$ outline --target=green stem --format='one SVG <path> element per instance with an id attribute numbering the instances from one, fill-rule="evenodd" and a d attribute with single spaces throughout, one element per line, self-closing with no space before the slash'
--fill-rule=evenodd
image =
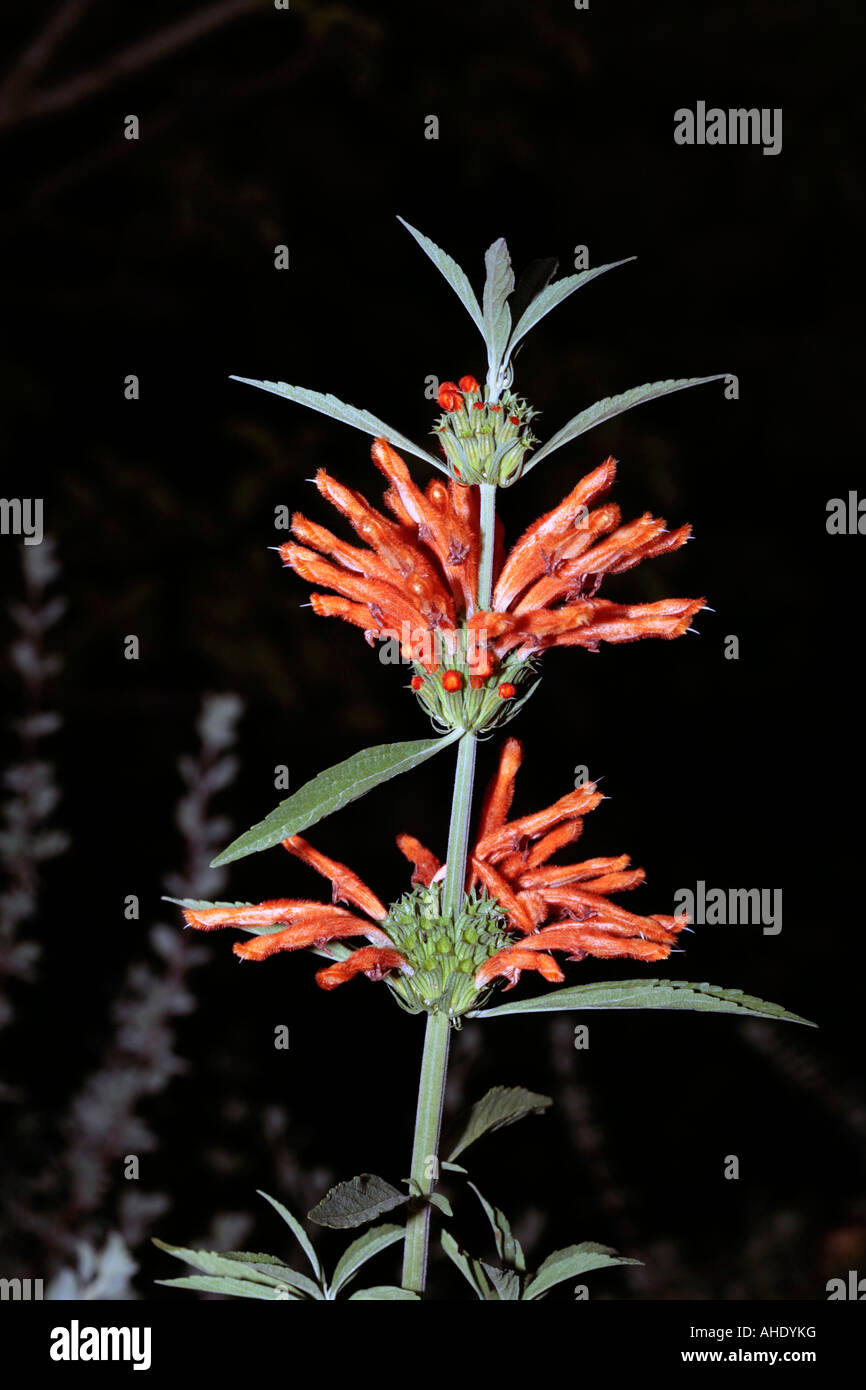
<path id="1" fill-rule="evenodd" d="M 497 485 L 493 483 L 481 483 L 480 488 L 480 530 L 481 550 L 479 566 L 478 597 L 478 610 L 487 610 L 490 606 L 492 593 L 493 565 L 495 538 L 495 514 Z"/>
<path id="2" fill-rule="evenodd" d="M 413 1200 L 407 1221 L 402 1278 L 403 1287 L 421 1294 L 425 1291 L 431 1205 L 426 1199 L 433 1193 L 438 1175 L 438 1153 L 447 1070 L 451 1022 L 447 1011 L 428 1013 L 417 1106 L 411 1169 Z M 442 914 L 456 916 L 464 900 L 476 753 L 476 734 L 466 731 L 459 741 L 448 841 L 446 874 L 442 898 Z M 491 603 L 495 525 L 496 484 L 480 484 L 480 533 L 481 547 L 477 608 L 486 610 Z"/>
<path id="3" fill-rule="evenodd" d="M 413 1190 L 427 1196 L 434 1190 L 438 1169 L 438 1151 L 447 1069 L 451 1025 L 447 1012 L 428 1013 L 418 1099 L 411 1171 Z M 424 1200 L 415 1209 L 410 1208 L 405 1237 L 402 1283 L 404 1287 L 420 1294 L 425 1291 L 431 1206 Z"/>

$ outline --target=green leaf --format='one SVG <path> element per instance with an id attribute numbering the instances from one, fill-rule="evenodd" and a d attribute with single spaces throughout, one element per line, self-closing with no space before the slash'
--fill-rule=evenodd
<path id="1" fill-rule="evenodd" d="M 543 1263 L 536 1274 L 527 1284 L 523 1294 L 523 1300 L 535 1300 L 558 1283 L 596 1269 L 618 1265 L 642 1265 L 641 1261 L 620 1256 L 612 1248 L 590 1242 L 586 1242 L 555 1251 Z"/>
<path id="2" fill-rule="evenodd" d="M 234 841 L 212 861 L 211 867 L 218 867 L 271 847 L 292 835 L 299 833 L 386 781 L 417 766 L 459 738 L 463 731 L 456 728 L 443 737 L 374 746 L 358 753 L 319 774 L 298 791 L 284 801 L 266 818 L 252 827 Z"/>
<path id="3" fill-rule="evenodd" d="M 276 1199 L 261 1190 L 257 1190 L 257 1194 L 263 1197 L 283 1219 L 297 1239 L 309 1262 L 320 1285 L 323 1283 L 323 1273 L 321 1265 L 309 1237 L 298 1219 L 291 1214 L 285 1206 Z"/>
<path id="4" fill-rule="evenodd" d="M 501 1210 L 491 1205 L 484 1197 L 476 1185 L 470 1182 L 469 1186 L 476 1194 L 484 1210 L 493 1231 L 498 1255 L 505 1265 L 522 1273 L 526 1269 L 524 1253 L 519 1242 L 513 1234 L 508 1219 Z"/>
<path id="5" fill-rule="evenodd" d="M 349 1181 L 341 1183 L 332 1188 L 308 1215 L 309 1219 L 323 1226 L 339 1229 L 345 1229 L 365 1224 L 380 1215 L 408 1202 L 409 1197 L 376 1175 L 362 1174 Z"/>
<path id="6" fill-rule="evenodd" d="M 226 1276 L 234 1278 L 240 1277 L 238 1262 L 216 1252 L 176 1247 L 154 1238 L 153 1242 L 158 1248 L 187 1263 L 209 1275 Z M 276 1287 L 281 1281 L 274 1276 L 263 1272 L 251 1266 L 245 1266 L 244 1277 L 257 1284 L 265 1284 Z"/>
<path id="7" fill-rule="evenodd" d="M 277 1301 L 302 1301 L 287 1289 L 262 1286 L 239 1278 L 223 1277 L 191 1276 L 168 1280 L 155 1280 L 157 1284 L 231 1296 Z"/>
<path id="8" fill-rule="evenodd" d="M 457 1173 L 462 1175 L 466 1175 L 468 1171 L 463 1167 L 457 1164 L 447 1161 L 443 1161 L 440 1166 L 443 1170 Z"/>
<path id="9" fill-rule="evenodd" d="M 474 291 L 464 271 L 451 257 L 428 238 L 414 228 L 398 215 L 398 220 L 410 233 L 425 252 L 455 292 L 483 337 L 485 332 L 483 315 Z"/>
<path id="10" fill-rule="evenodd" d="M 450 1202 L 443 1194 L 437 1193 L 429 1193 L 426 1199 L 429 1204 L 433 1206 L 449 1219 L 453 1217 L 453 1211 Z"/>
<path id="11" fill-rule="evenodd" d="M 262 381 L 232 375 L 229 379 L 247 384 L 280 396 L 349 425 L 375 438 L 383 437 L 394 446 L 412 454 L 435 467 L 440 471 L 448 473 L 447 467 L 431 453 L 416 444 L 371 413 L 344 403 L 334 396 L 280 382 Z"/>
<path id="12" fill-rule="evenodd" d="M 481 1264 L 485 1273 L 488 1277 L 499 1301 L 515 1301 L 521 1299 L 521 1283 L 520 1276 L 513 1270 L 504 1270 L 482 1260 Z"/>
<path id="13" fill-rule="evenodd" d="M 716 380 L 724 379 L 724 373 L 700 378 L 670 379 L 637 387 L 619 395 L 603 399 L 574 417 L 536 452 L 531 455 L 523 470 L 524 476 L 533 467 L 552 452 L 596 426 L 640 404 L 683 389 Z"/>
<path id="14" fill-rule="evenodd" d="M 545 287 L 531 302 L 518 321 L 512 333 L 508 346 L 509 357 L 516 346 L 536 324 L 554 308 L 578 289 L 606 271 L 619 267 L 637 258 L 629 257 L 614 263 L 610 263 L 563 278 Z"/>
<path id="15" fill-rule="evenodd" d="M 470 1012 L 467 1016 L 477 1018 L 492 1018 L 523 1013 L 538 1013 L 599 1008 L 654 1009 L 702 1011 L 738 1014 L 742 1016 L 766 1017 L 789 1021 L 815 1027 L 813 1023 L 776 1005 L 746 994 L 737 989 L 726 989 L 706 983 L 694 983 L 657 979 L 608 982 L 557 989 L 529 999 L 516 1001 L 489 1009 Z"/>
<path id="16" fill-rule="evenodd" d="M 472 1288 L 479 1300 L 484 1301 L 488 1298 L 490 1286 L 478 1262 L 470 1259 L 465 1252 L 459 1248 L 456 1241 L 448 1231 L 442 1231 L 441 1236 L 441 1245 L 448 1258 L 452 1261 Z"/>
<path id="17" fill-rule="evenodd" d="M 271 1274 L 282 1282 L 296 1288 L 314 1300 L 322 1300 L 324 1296 L 320 1287 L 305 1275 L 294 1270 L 276 1257 L 249 1252 L 226 1252 L 226 1258 L 237 1262 L 243 1266 L 250 1266 L 266 1274 Z"/>
<path id="18" fill-rule="evenodd" d="M 375 1301 L 421 1301 L 420 1295 L 412 1291 L 404 1289 L 398 1286 L 382 1285 L 371 1287 L 357 1291 L 351 1295 L 349 1301 Z"/>
<path id="19" fill-rule="evenodd" d="M 478 1102 L 473 1105 L 466 1116 L 459 1139 L 448 1156 L 449 1163 L 453 1162 L 467 1147 L 483 1135 L 510 1124 L 531 1113 L 541 1113 L 553 1103 L 551 1098 L 519 1087 L 506 1087 L 498 1086 L 493 1088 Z M 498 1010 L 470 1013 L 470 1017 L 483 1017 L 488 1012 L 494 1013 Z"/>
<path id="20" fill-rule="evenodd" d="M 349 1245 L 337 1264 L 329 1290 L 329 1297 L 333 1298 L 340 1289 L 349 1282 L 363 1265 L 381 1251 L 405 1238 L 405 1228 L 397 1225 L 384 1224 L 370 1229 Z"/>
<path id="21" fill-rule="evenodd" d="M 485 255 L 486 278 L 483 293 L 484 335 L 488 350 L 491 385 L 495 384 L 495 376 L 505 353 L 511 328 L 511 313 L 507 301 L 515 286 L 515 281 L 507 245 L 503 238 L 499 238 L 488 249 Z"/>

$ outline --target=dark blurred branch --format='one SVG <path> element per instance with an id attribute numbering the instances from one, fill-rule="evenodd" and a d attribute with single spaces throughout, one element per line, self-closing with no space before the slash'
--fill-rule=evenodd
<path id="1" fill-rule="evenodd" d="M 200 10 L 119 51 L 102 63 L 65 81 L 26 96 L 33 78 L 46 64 L 58 43 L 77 20 L 90 0 L 68 0 L 40 36 L 25 52 L 0 89 L 0 129 L 65 110 L 108 88 L 118 81 L 163 60 L 217 29 L 251 12 L 257 7 L 256 0 L 225 0 Z"/>
<path id="2" fill-rule="evenodd" d="M 50 62 L 57 47 L 78 22 L 91 4 L 93 0 L 68 0 L 60 5 L 37 36 L 24 50 L 16 63 L 0 85 L 0 124 L 9 112 L 13 110 L 36 78 Z"/>

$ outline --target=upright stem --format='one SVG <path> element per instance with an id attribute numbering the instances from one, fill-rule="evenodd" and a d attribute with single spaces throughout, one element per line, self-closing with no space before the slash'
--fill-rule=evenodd
<path id="1" fill-rule="evenodd" d="M 411 1170 L 413 1201 L 407 1221 L 402 1279 L 403 1287 L 421 1294 L 425 1291 L 429 1241 L 430 1203 L 427 1199 L 433 1193 L 438 1175 L 438 1154 L 447 1070 L 451 1022 L 447 1012 L 428 1013 L 418 1098 Z M 468 730 L 459 740 L 448 841 L 446 873 L 442 899 L 443 915 L 455 915 L 460 909 L 464 898 L 476 754 L 476 735 Z M 492 589 L 496 484 L 480 484 L 480 539 L 481 545 L 477 607 L 482 611 L 490 607 Z"/>
<path id="2" fill-rule="evenodd" d="M 447 1012 L 428 1013 L 418 1099 L 411 1171 L 414 1191 L 426 1198 L 433 1191 L 438 1173 L 438 1151 L 447 1069 L 451 1025 Z M 403 1287 L 421 1294 L 425 1291 L 429 1240 L 430 1204 L 424 1199 L 408 1216 L 406 1231 L 402 1279 Z"/>
<path id="3" fill-rule="evenodd" d="M 477 606 L 479 610 L 488 610 L 491 602 L 495 537 L 495 513 L 497 484 L 493 483 L 480 483 L 480 526 L 481 550 L 479 566 L 478 599 Z"/>

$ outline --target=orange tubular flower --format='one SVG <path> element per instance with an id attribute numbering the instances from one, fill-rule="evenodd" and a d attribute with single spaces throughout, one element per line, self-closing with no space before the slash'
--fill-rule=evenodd
<path id="1" fill-rule="evenodd" d="M 332 904 L 282 898 L 253 905 L 186 908 L 186 924 L 201 931 L 236 925 L 254 934 L 232 949 L 243 960 L 261 960 L 279 952 L 317 948 L 363 936 L 369 944 L 332 951 L 337 960 L 317 973 L 317 984 L 329 990 L 361 973 L 373 980 L 386 980 L 402 1006 L 413 1012 L 441 1010 L 456 1018 L 469 1011 L 499 978 L 511 989 L 524 971 L 535 970 L 551 983 L 565 978 L 552 953 L 566 951 L 568 959 L 627 957 L 647 961 L 666 959 L 686 922 L 685 916 L 639 916 L 611 902 L 610 896 L 636 887 L 644 881 L 643 869 L 631 869 L 628 856 L 589 859 L 578 863 L 551 864 L 552 857 L 581 837 L 584 816 L 603 800 L 595 785 L 588 782 L 537 813 L 510 818 L 516 776 L 522 761 L 521 742 L 510 737 L 502 748 L 498 769 L 483 799 L 476 841 L 469 857 L 463 906 L 453 917 L 442 913 L 441 887 L 446 866 L 412 835 L 399 834 L 396 845 L 412 865 L 411 890 L 388 909 L 351 870 L 321 854 L 298 835 L 283 841 L 284 848 L 332 882 Z"/>
<path id="2" fill-rule="evenodd" d="M 201 931 L 234 926 L 261 933 L 249 941 L 234 944 L 234 953 L 243 960 L 262 960 L 278 952 L 312 947 L 321 948 L 331 941 L 363 936 L 373 944 L 355 950 L 345 959 L 317 972 L 316 979 L 321 988 L 330 989 L 361 972 L 371 979 L 380 980 L 391 970 L 411 972 L 410 964 L 395 948 L 388 934 L 375 924 L 387 918 L 387 909 L 364 883 L 347 867 L 321 854 L 298 835 L 282 841 L 285 849 L 323 874 L 332 884 L 332 906 L 301 900 L 275 900 L 251 906 L 186 909 L 184 915 L 187 925 Z M 338 906 L 341 901 L 359 908 L 372 922 Z"/>
<path id="3" fill-rule="evenodd" d="M 479 880 L 507 913 L 511 929 L 522 934 L 520 939 L 491 956 L 478 970 L 474 980 L 479 989 L 504 976 L 512 989 L 524 970 L 538 970 L 547 980 L 560 981 L 564 978 L 550 951 L 567 951 L 569 960 L 580 961 L 589 955 L 605 958 L 622 957 L 655 962 L 668 956 L 686 922 L 685 916 L 638 916 L 610 902 L 608 895 L 635 888 L 645 880 L 643 869 L 631 869 L 628 856 L 590 859 L 576 864 L 550 865 L 551 856 L 576 840 L 582 832 L 583 817 L 603 800 L 594 783 L 587 783 L 536 814 L 508 820 L 516 775 L 523 757 L 520 741 L 510 737 L 502 749 L 499 766 L 485 798 L 477 843 L 471 857 L 470 889 Z"/>
<path id="4" fill-rule="evenodd" d="M 291 526 L 296 540 L 279 547 L 284 563 L 305 579 L 333 592 L 311 594 L 312 609 L 319 615 L 339 617 L 362 628 L 368 641 L 396 637 L 403 659 L 415 661 L 430 677 L 418 691 L 419 699 L 445 726 L 485 727 L 528 670 L 530 659 L 551 646 L 580 646 L 595 651 L 602 642 L 619 643 L 650 637 L 673 639 L 686 632 L 705 599 L 666 599 L 652 603 L 622 604 L 597 596 L 604 577 L 627 571 L 642 561 L 679 549 L 690 537 L 689 525 L 669 531 L 665 521 L 647 514 L 623 525 L 618 506 L 602 502 L 615 480 L 616 464 L 612 457 L 582 479 L 559 505 L 532 524 L 507 554 L 497 554 L 490 610 L 475 609 L 481 544 L 477 489 L 435 480 L 423 491 L 413 481 L 403 460 L 383 438 L 372 446 L 372 457 L 389 482 L 383 499 L 391 517 L 374 509 L 364 498 L 320 470 L 315 480 L 319 491 L 343 513 L 364 545 L 351 545 L 298 513 Z M 456 668 L 466 677 L 463 690 L 450 677 Z M 438 673 L 444 663 L 451 684 L 444 686 Z M 500 686 L 510 693 L 500 700 Z"/>

